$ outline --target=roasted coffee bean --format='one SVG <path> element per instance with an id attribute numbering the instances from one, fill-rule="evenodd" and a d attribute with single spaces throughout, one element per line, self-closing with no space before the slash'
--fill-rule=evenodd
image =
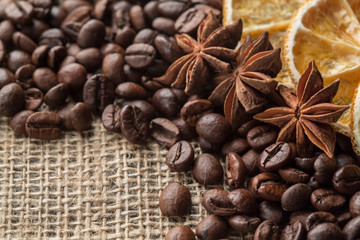
<path id="1" fill-rule="evenodd" d="M 6 5 L 6 7 L 4 11 L 6 18 L 16 24 L 23 25 L 25 25 L 31 22 L 31 20 L 33 13 L 33 7 L 31 3 L 27 1 L 11 1 L 10 3 Z"/>
<path id="2" fill-rule="evenodd" d="M 314 176 L 316 180 L 320 184 L 326 184 L 330 183 L 333 175 L 338 168 L 336 159 L 334 158 L 329 158 L 325 153 L 321 153 L 317 158 L 314 163 L 314 169 L 315 171 Z"/>
<path id="3" fill-rule="evenodd" d="M 71 123 L 74 129 L 81 132 L 87 130 L 91 128 L 92 118 L 91 112 L 89 108 L 85 103 L 79 102 L 72 107 L 69 113 L 69 118 L 71 119 Z"/>
<path id="4" fill-rule="evenodd" d="M 25 109 L 34 111 L 38 109 L 41 105 L 43 101 L 43 93 L 37 88 L 30 88 L 26 90 L 25 91 Z"/>
<path id="5" fill-rule="evenodd" d="M 319 224 L 324 223 L 332 223 L 337 224 L 337 220 L 335 216 L 332 214 L 328 212 L 318 211 L 320 212 L 314 212 L 308 215 L 305 226 L 307 231 L 309 231 L 315 227 Z"/>
<path id="6" fill-rule="evenodd" d="M 240 138 L 235 138 L 229 141 L 224 144 L 221 150 L 221 155 L 226 156 L 228 153 L 233 152 L 234 152 L 241 155 L 250 149 L 250 147 L 246 139 Z"/>
<path id="7" fill-rule="evenodd" d="M 183 172 L 191 170 L 192 166 L 194 163 L 194 151 L 192 146 L 189 142 L 185 141 L 180 141 L 173 145 L 169 150 L 166 156 L 166 163 L 170 169 L 170 170 L 178 172 Z"/>
<path id="8" fill-rule="evenodd" d="M 157 109 L 159 113 L 167 117 L 172 117 L 176 116 L 179 112 L 183 104 L 186 100 L 187 99 L 185 93 L 176 89 L 166 88 L 161 88 L 155 92 L 152 98 L 153 106 Z"/>
<path id="9" fill-rule="evenodd" d="M 76 103 L 72 101 L 71 101 L 64 104 L 57 109 L 57 112 L 60 117 L 62 120 L 63 127 L 68 130 L 72 130 L 74 129 L 72 125 L 71 119 L 69 116 L 70 111 L 71 109 Z"/>
<path id="10" fill-rule="evenodd" d="M 266 200 L 273 201 L 281 201 L 281 197 L 284 192 L 286 191 L 287 187 L 285 184 L 281 183 L 280 178 L 278 175 L 271 173 L 261 173 L 252 178 L 251 183 L 250 185 L 253 192 L 261 197 Z"/>
<path id="11" fill-rule="evenodd" d="M 275 223 L 269 220 L 265 220 L 267 221 L 263 221 L 257 228 L 254 235 L 254 240 L 264 240 L 262 239 L 276 240 L 280 238 L 281 231 L 279 226 Z"/>
<path id="12" fill-rule="evenodd" d="M 13 41 L 16 47 L 31 54 L 37 47 L 36 43 L 34 41 L 24 34 L 20 32 L 15 32 L 12 37 Z"/>
<path id="13" fill-rule="evenodd" d="M 144 9 L 144 14 L 148 21 L 152 22 L 159 14 L 158 9 L 158 1 L 150 1 L 144 6 L 143 11 Z"/>
<path id="14" fill-rule="evenodd" d="M 15 77 L 19 82 L 30 79 L 33 77 L 33 74 L 36 68 L 33 64 L 32 64 L 23 65 L 23 66 L 19 68 L 18 69 L 15 73 Z"/>
<path id="15" fill-rule="evenodd" d="M 249 151 L 245 153 L 242 157 L 242 159 L 250 176 L 252 176 L 256 175 L 259 171 L 257 161 L 258 163 L 259 153 L 252 149 L 249 150 Z"/>
<path id="16" fill-rule="evenodd" d="M 34 41 L 39 43 L 39 40 L 44 31 L 45 31 L 51 28 L 50 27 L 47 23 L 47 21 L 38 20 L 36 19 L 32 19 L 31 23 L 21 28 L 21 32 L 29 37 Z"/>
<path id="17" fill-rule="evenodd" d="M 185 186 L 179 183 L 169 183 L 160 194 L 159 202 L 159 206 L 162 213 L 163 214 L 167 216 L 183 216 L 187 214 L 191 208 L 192 203 L 191 200 L 191 195 L 189 189 Z"/>
<path id="18" fill-rule="evenodd" d="M 106 0 L 99 0 L 101 1 L 97 1 L 94 7 L 94 17 L 100 20 L 103 19 L 104 15 L 106 14 L 106 10 L 108 9 L 110 1 Z"/>
<path id="19" fill-rule="evenodd" d="M 335 216 L 337 220 L 339 226 L 342 227 L 348 222 L 352 219 L 352 216 L 350 212 L 339 212 L 335 214 Z"/>
<path id="20" fill-rule="evenodd" d="M 179 226 L 181 225 L 171 228 L 170 231 L 166 234 L 165 239 L 166 240 L 180 240 L 178 239 L 185 240 L 197 240 L 195 239 L 195 235 L 193 232 L 189 227 L 185 226 Z"/>
<path id="21" fill-rule="evenodd" d="M 52 6 L 52 7 L 49 14 L 49 21 L 50 25 L 56 27 L 60 27 L 60 26 L 62 22 L 65 18 L 66 17 L 66 13 L 64 9 L 58 6 Z"/>
<path id="22" fill-rule="evenodd" d="M 286 212 L 281 208 L 280 204 L 276 203 L 277 202 L 266 201 L 262 201 L 259 205 L 258 209 L 259 213 L 258 213 L 260 218 L 263 220 L 270 220 L 278 224 L 284 222 L 286 216 Z"/>
<path id="23" fill-rule="evenodd" d="M 34 13 L 33 16 L 40 19 L 45 18 L 49 13 L 52 6 L 52 1 L 50 0 L 34 0 L 29 2 L 33 3 L 32 4 L 34 9 Z"/>
<path id="24" fill-rule="evenodd" d="M 210 142 L 215 143 L 219 143 L 224 142 L 228 139 L 231 134 L 231 126 L 222 115 L 215 113 L 209 113 L 204 115 L 197 121 L 196 126 L 196 130 L 200 137 L 201 137 Z"/>
<path id="25" fill-rule="evenodd" d="M 73 56 L 75 57 L 82 49 L 75 43 L 71 43 L 67 48 L 67 55 L 69 56 Z"/>
<path id="26" fill-rule="evenodd" d="M 150 123 L 151 137 L 159 144 L 168 148 L 169 148 L 173 145 L 178 141 L 180 136 L 180 132 L 176 125 L 169 120 L 164 118 L 154 118 Z"/>
<path id="27" fill-rule="evenodd" d="M 300 223 L 299 221 L 292 224 L 288 224 L 283 230 L 280 237 L 280 240 L 300 240 L 304 239 L 306 235 L 306 231 L 304 227 L 301 222 Z"/>
<path id="28" fill-rule="evenodd" d="M 15 31 L 16 31 L 16 28 L 12 22 L 8 20 L 4 20 L 0 22 L 0 40 L 4 42 L 5 44 L 9 44 L 12 40 L 12 36 Z"/>
<path id="29" fill-rule="evenodd" d="M 114 43 L 118 44 L 119 45 L 124 48 L 126 48 L 132 44 L 134 37 L 135 39 L 136 34 L 135 30 L 129 27 L 130 26 L 126 26 L 120 29 L 117 29 L 114 39 Z"/>
<path id="30" fill-rule="evenodd" d="M 77 40 L 77 44 L 82 48 L 100 47 L 102 44 L 104 40 L 106 34 L 105 29 L 105 24 L 98 20 L 92 19 L 85 23 L 81 28 L 78 35 Z"/>
<path id="31" fill-rule="evenodd" d="M 296 166 L 296 167 L 302 170 L 308 172 L 312 172 L 313 170 L 315 160 L 316 162 L 317 157 L 308 157 L 310 158 L 304 157 L 296 157 L 294 158 Z"/>
<path id="32" fill-rule="evenodd" d="M 39 38 L 39 45 L 46 45 L 52 47 L 58 46 L 62 46 L 66 45 L 66 37 L 62 31 L 60 29 L 56 28 L 52 28 L 44 31 Z"/>
<path id="33" fill-rule="evenodd" d="M 238 189 L 231 191 L 228 196 L 229 200 L 238 212 L 245 214 L 249 214 L 250 215 L 254 213 L 256 209 L 256 200 L 253 195 L 249 190 L 243 189 Z"/>
<path id="34" fill-rule="evenodd" d="M 64 1 L 63 5 L 62 3 L 62 8 L 68 13 L 69 13 L 78 8 L 84 7 L 91 8 L 92 8 L 92 6 L 88 1 L 84 0 L 76 0 L 72 1 Z"/>
<path id="35" fill-rule="evenodd" d="M 102 114 L 102 123 L 105 129 L 110 132 L 115 132 L 119 133 L 121 132 L 120 123 L 120 114 L 117 112 L 121 111 L 121 108 L 115 105 L 111 104 L 109 104 L 104 110 Z"/>
<path id="36" fill-rule="evenodd" d="M 14 83 L 16 79 L 13 73 L 8 70 L 9 69 L 4 68 L 0 68 L 0 89 L 1 89 L 8 84 L 13 83 Z"/>
<path id="37" fill-rule="evenodd" d="M 133 105 L 141 109 L 145 115 L 149 122 L 156 117 L 156 111 L 154 107 L 149 102 L 142 100 L 135 100 L 131 101 L 126 101 L 122 102 L 122 106 L 129 105 Z"/>
<path id="38" fill-rule="evenodd" d="M 80 31 L 83 25 L 83 23 L 74 21 L 69 21 L 64 23 L 63 23 L 61 28 L 63 32 L 64 32 L 71 42 L 77 42 L 77 41 L 79 34 Z"/>
<path id="39" fill-rule="evenodd" d="M 31 110 L 24 110 L 20 112 L 19 112 L 13 116 L 9 123 L 9 125 L 12 129 L 15 135 L 27 135 L 25 127 L 26 123 L 26 119 L 32 114 L 35 113 Z"/>
<path id="40" fill-rule="evenodd" d="M 360 214 L 360 192 L 358 192 L 354 194 L 351 198 L 349 204 L 349 209 L 353 217 L 359 216 Z"/>
<path id="41" fill-rule="evenodd" d="M 202 202 L 201 202 L 205 209 L 210 213 L 222 216 L 230 216 L 235 214 L 239 212 L 231 202 L 229 197 L 229 193 L 221 189 L 212 189 L 205 192 L 202 198 Z M 241 196 L 236 199 L 235 200 L 235 201 L 240 200 Z M 244 199 L 242 200 L 248 200 L 246 199 L 242 198 Z M 250 207 L 256 207 L 254 206 L 256 205 L 252 206 Z M 237 204 L 240 205 L 242 204 Z"/>
<path id="42" fill-rule="evenodd" d="M 360 168 L 356 165 L 347 165 L 337 170 L 333 176 L 332 182 L 333 186 L 339 193 L 347 195 L 351 195 L 358 191 L 360 191 Z"/>
<path id="43" fill-rule="evenodd" d="M 177 19 L 175 23 L 175 28 L 176 32 L 181 33 L 185 33 L 190 35 L 194 35 L 195 34 L 197 29 L 200 24 L 206 17 L 206 13 L 202 10 L 200 10 L 195 8 L 191 8 L 181 14 Z"/>
<path id="44" fill-rule="evenodd" d="M 278 142 L 274 144 L 273 144 L 268 147 L 260 154 L 258 164 L 260 171 L 275 171 L 287 165 L 291 158 L 292 152 L 290 145 L 290 144 L 282 142 Z"/>
<path id="45" fill-rule="evenodd" d="M 169 64 L 163 60 L 161 59 L 155 59 L 153 63 L 147 67 L 146 68 L 146 75 L 150 77 L 159 77 L 165 74 L 169 66 Z"/>
<path id="46" fill-rule="evenodd" d="M 125 75 L 125 79 L 130 82 L 140 83 L 142 75 L 141 71 L 140 71 L 136 69 L 131 68 L 128 64 L 125 64 L 123 68 L 124 73 Z"/>
<path id="47" fill-rule="evenodd" d="M 43 45 L 38 47 L 33 51 L 32 56 L 32 60 L 33 64 L 37 65 L 38 66 L 47 66 L 47 64 L 48 54 L 51 48 L 51 47 L 47 45 Z"/>
<path id="48" fill-rule="evenodd" d="M 202 151 L 208 153 L 218 153 L 220 150 L 222 146 L 222 143 L 212 143 L 206 140 L 201 137 L 198 138 L 199 144 L 199 145 Z"/>
<path id="49" fill-rule="evenodd" d="M 66 66 L 71 64 L 76 63 L 76 61 L 75 57 L 71 56 L 67 56 L 62 62 L 59 67 L 59 69 L 60 69 Z"/>
<path id="50" fill-rule="evenodd" d="M 307 183 L 309 180 L 310 176 L 304 172 L 298 169 L 297 169 L 289 167 L 287 168 L 279 169 L 278 172 L 282 179 L 286 182 L 292 184 L 303 183 Z"/>
<path id="51" fill-rule="evenodd" d="M 156 51 L 155 48 L 151 45 L 143 43 L 136 43 L 131 45 L 126 49 L 125 62 L 131 66 L 132 67 L 138 69 L 142 69 L 147 67 L 153 63 L 155 59 L 156 55 Z"/>
<path id="52" fill-rule="evenodd" d="M 227 221 L 223 218 L 219 216 L 215 215 L 209 215 L 198 223 L 196 227 L 196 235 L 199 239 L 204 240 L 213 240 L 220 239 L 226 236 L 228 231 L 229 225 L 228 227 Z"/>
<path id="53" fill-rule="evenodd" d="M 53 108 L 59 107 L 61 105 L 65 102 L 69 94 L 69 90 L 66 84 L 60 83 L 50 89 L 49 90 L 45 95 L 44 98 L 44 102 L 49 106 Z"/>
<path id="54" fill-rule="evenodd" d="M 83 99 L 85 104 L 87 104 L 91 111 L 95 114 L 99 115 L 102 113 L 106 106 L 113 103 L 115 98 L 114 87 L 113 83 L 103 74 L 96 74 L 87 80 L 84 85 L 83 92 Z"/>
<path id="55" fill-rule="evenodd" d="M 157 35 L 158 35 L 158 31 L 152 29 L 146 28 L 147 29 L 143 29 L 137 33 L 133 41 L 133 43 L 143 43 L 147 44 L 154 45 L 154 41 Z"/>
<path id="56" fill-rule="evenodd" d="M 34 72 L 32 77 L 35 84 L 40 90 L 46 93 L 48 91 L 53 87 L 57 85 L 58 83 L 57 75 L 49 68 L 37 68 Z"/>
<path id="57" fill-rule="evenodd" d="M 121 131 L 125 137 L 128 141 L 134 144 L 143 144 L 146 142 L 147 138 L 149 135 L 149 123 L 145 115 L 138 107 L 132 105 L 128 105 L 123 107 L 121 111 L 119 112 L 120 116 L 120 123 Z"/>
<path id="58" fill-rule="evenodd" d="M 79 52 L 75 57 L 77 62 L 84 66 L 87 70 L 89 72 L 94 72 L 101 67 L 102 61 L 102 57 L 100 51 L 96 48 L 88 48 Z"/>
<path id="59" fill-rule="evenodd" d="M 296 222 L 296 221 L 300 221 L 304 226 L 306 226 L 306 222 L 307 218 L 311 213 L 312 215 L 312 211 L 306 210 L 303 211 L 293 212 L 290 216 L 289 224 L 292 224 Z"/>
<path id="60" fill-rule="evenodd" d="M 162 33 L 169 35 L 174 35 L 175 33 L 175 21 L 169 18 L 162 17 L 158 17 L 154 19 L 152 23 L 152 28 L 156 29 L 157 30 Z"/>
<path id="61" fill-rule="evenodd" d="M 247 140 L 249 144 L 254 150 L 258 151 L 262 151 L 267 147 L 275 142 L 277 138 L 277 131 L 272 127 L 268 125 L 260 125 L 262 126 L 257 126 L 253 128 L 248 132 L 247 136 Z"/>
<path id="62" fill-rule="evenodd" d="M 314 176 L 311 176 L 307 184 L 309 186 L 310 186 L 313 191 L 320 188 L 320 185 L 316 180 Z"/>
<path id="63" fill-rule="evenodd" d="M 163 59 L 170 64 L 172 63 L 183 55 L 182 51 L 176 42 L 176 40 L 163 34 L 158 34 L 155 39 L 154 44 L 157 50 L 162 58 Z"/>
<path id="64" fill-rule="evenodd" d="M 113 8 L 112 13 L 112 28 L 114 29 L 119 28 L 123 28 L 129 26 L 130 26 L 130 20 L 129 11 L 131 7 L 130 3 L 129 5 L 129 9 L 120 7 L 121 8 Z"/>
<path id="65" fill-rule="evenodd" d="M 61 130 L 62 122 L 62 121 L 60 117 L 57 113 L 51 112 L 37 112 L 32 114 L 27 118 L 26 123 L 26 131 L 28 135 L 32 138 L 44 140 L 52 140 L 60 137 L 62 133 L 62 128 Z"/>
<path id="66" fill-rule="evenodd" d="M 311 197 L 311 202 L 312 204 L 317 210 L 322 211 L 328 211 L 330 212 L 338 210 L 343 207 L 346 202 L 346 198 L 335 191 L 331 189 L 320 188 L 312 192 Z"/>
<path id="67" fill-rule="evenodd" d="M 87 72 L 85 68 L 81 65 L 76 63 L 74 63 L 61 68 L 57 75 L 58 79 L 59 82 L 62 83 L 66 84 L 69 88 L 70 91 L 73 92 L 81 89 L 85 83 L 86 81 L 87 76 Z"/>
<path id="68" fill-rule="evenodd" d="M 113 53 L 105 56 L 105 57 L 102 64 L 102 73 L 108 77 L 114 85 L 115 86 L 116 86 L 121 83 L 124 82 L 125 78 L 123 69 L 124 63 L 123 57 L 121 54 L 117 53 Z"/>
<path id="69" fill-rule="evenodd" d="M 152 78 L 147 76 L 142 76 L 140 80 L 141 84 L 149 91 L 154 92 L 164 87 L 163 85 L 156 81 L 152 80 Z"/>
<path id="70" fill-rule="evenodd" d="M 123 82 L 125 83 L 121 83 L 117 86 L 115 91 L 118 96 L 122 98 L 129 99 L 143 99 L 147 98 L 148 95 L 146 90 L 140 85 L 136 83 L 132 82 Z"/>
<path id="71" fill-rule="evenodd" d="M 343 153 L 336 155 L 335 158 L 337 161 L 339 169 L 340 168 L 347 165 L 356 165 L 356 163 L 355 159 L 351 156 L 347 154 L 341 154 Z"/>
<path id="72" fill-rule="evenodd" d="M 178 128 L 180 132 L 180 139 L 189 140 L 191 140 L 197 137 L 197 134 L 195 128 L 186 123 L 181 117 L 179 117 L 171 121 L 178 127 Z"/>
<path id="73" fill-rule="evenodd" d="M 251 120 L 250 120 L 240 126 L 237 130 L 238 137 L 239 136 L 243 138 L 246 138 L 248 132 L 253 128 L 257 126 L 261 125 L 263 124 L 259 121 L 253 119 Z"/>
<path id="74" fill-rule="evenodd" d="M 24 91 L 19 84 L 15 83 L 10 83 L 3 87 L 0 91 L 0 116 L 10 117 L 14 115 L 23 109 L 25 105 L 25 95 Z"/>
<path id="75" fill-rule="evenodd" d="M 284 210 L 293 212 L 297 211 L 302 210 L 307 207 L 308 204 L 310 203 L 311 189 L 307 184 L 302 183 L 298 183 L 288 188 L 283 194 L 281 198 L 281 205 Z"/>
<path id="76" fill-rule="evenodd" d="M 345 239 L 344 236 L 344 235 L 341 230 L 336 224 L 330 223 L 322 223 L 313 228 L 312 230 L 308 232 L 307 237 L 308 240 L 327 240 L 332 239 L 341 240 Z"/>
<path id="77" fill-rule="evenodd" d="M 236 216 L 231 216 L 228 220 L 229 225 L 236 231 L 241 233 L 254 232 L 255 232 L 256 228 L 260 225 L 261 222 L 260 218 L 251 216 L 243 215 L 234 215 Z"/>
<path id="78" fill-rule="evenodd" d="M 210 154 L 206 153 L 199 155 L 195 160 L 195 162 L 192 171 L 193 177 L 200 183 L 204 185 L 213 185 L 220 184 L 222 183 L 223 175 L 223 169 L 220 163 L 216 157 Z"/>
<path id="79" fill-rule="evenodd" d="M 212 104 L 209 100 L 205 99 L 199 99 L 195 100 L 187 101 L 181 109 L 181 116 L 188 124 L 192 126 L 196 126 L 197 121 L 205 114 L 213 112 L 212 105 Z"/>
<path id="80" fill-rule="evenodd" d="M 66 58 L 67 54 L 66 48 L 62 46 L 55 46 L 50 49 L 48 53 L 47 64 L 49 67 L 55 71 L 57 71 L 59 68 L 64 59 Z"/>
<path id="81" fill-rule="evenodd" d="M 122 55 L 125 55 L 125 51 L 122 47 L 117 44 L 113 43 L 107 43 L 103 45 L 101 45 L 103 46 L 99 49 L 101 54 L 103 58 L 107 55 L 113 53 L 118 53 Z"/>
<path id="82" fill-rule="evenodd" d="M 24 65 L 33 63 L 32 62 L 31 60 L 31 56 L 26 52 L 19 50 L 14 50 L 9 53 L 7 57 L 7 65 L 8 69 L 14 73 L 19 68 Z"/>
<path id="83" fill-rule="evenodd" d="M 355 240 L 360 238 L 360 216 L 354 218 L 347 223 L 343 229 L 343 233 L 345 234 L 345 239 L 348 240 Z"/>
<path id="84" fill-rule="evenodd" d="M 242 187 L 246 179 L 247 175 L 247 170 L 245 165 L 241 157 L 237 154 L 233 152 L 230 152 L 230 153 L 226 155 L 225 166 L 225 172 L 228 186 L 236 189 Z"/>
<path id="85" fill-rule="evenodd" d="M 143 10 L 140 6 L 136 5 L 135 5 L 133 6 L 132 6 L 129 12 L 129 14 L 130 20 L 135 29 L 136 30 L 138 31 L 142 29 L 146 28 L 146 23 L 145 16 Z"/>
<path id="86" fill-rule="evenodd" d="M 6 47 L 2 40 L 0 40 L 0 65 L 2 65 L 5 60 L 7 51 L 6 52 Z"/>

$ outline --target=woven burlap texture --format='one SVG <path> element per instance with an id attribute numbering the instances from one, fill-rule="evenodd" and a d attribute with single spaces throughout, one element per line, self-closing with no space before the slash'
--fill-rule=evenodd
<path id="1" fill-rule="evenodd" d="M 194 181 L 190 173 L 171 173 L 165 163 L 166 150 L 152 141 L 145 147 L 136 146 L 129 143 L 120 135 L 106 132 L 99 120 L 94 121 L 92 130 L 81 133 L 75 132 L 65 132 L 61 139 L 50 141 L 41 141 L 23 137 L 15 136 L 7 124 L 8 119 L 0 118 L 0 239 L 164 239 L 166 233 L 173 225 L 184 224 L 195 230 L 196 225 L 207 213 L 200 203 L 202 194 L 207 189 Z M 159 209 L 158 197 L 161 190 L 170 182 L 179 182 L 185 185 L 190 189 L 192 196 L 192 205 L 191 214 L 182 218 L 169 218 L 162 215 Z M 199 147 L 194 143 L 196 155 L 200 153 Z"/>

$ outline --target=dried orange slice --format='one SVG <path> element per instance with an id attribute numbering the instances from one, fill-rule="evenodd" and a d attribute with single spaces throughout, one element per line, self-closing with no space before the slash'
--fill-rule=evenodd
<path id="1" fill-rule="evenodd" d="M 301 74 L 305 69 L 309 60 L 314 59 L 324 79 L 325 86 L 329 84 L 339 77 L 341 80 L 339 90 L 334 99 L 334 103 L 341 104 L 351 104 L 356 89 L 360 80 L 360 25 L 359 21 L 360 13 L 360 0 L 310 0 L 300 8 L 289 25 L 287 34 L 285 40 L 285 63 L 290 73 L 291 77 L 295 82 L 299 80 Z M 334 127 L 343 134 L 350 136 L 350 112 L 348 111 L 342 117 Z"/>

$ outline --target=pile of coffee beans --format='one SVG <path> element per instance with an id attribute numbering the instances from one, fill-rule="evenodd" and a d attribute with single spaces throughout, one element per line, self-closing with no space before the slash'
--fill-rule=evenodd
<path id="1" fill-rule="evenodd" d="M 202 205 L 211 214 L 199 222 L 196 228 L 196 236 L 200 239 L 224 239 L 230 230 L 242 233 L 254 233 L 254 239 L 360 239 L 360 177 L 359 158 L 352 150 L 350 140 L 341 134 L 337 136 L 335 157 L 330 158 L 319 150 L 309 158 L 299 158 L 294 143 L 276 142 L 280 129 L 251 119 L 237 129 L 233 129 L 230 123 L 224 118 L 222 110 L 216 109 L 207 98 L 211 92 L 188 96 L 183 90 L 163 86 L 152 78 L 162 76 L 173 62 L 185 54 L 174 39 L 176 34 L 186 33 L 196 38 L 198 26 L 211 11 L 221 22 L 222 0 L 155 0 L 151 1 L 85 0 L 65 0 L 60 3 L 49 0 L 0 0 L 0 116 L 10 117 L 9 124 L 16 135 L 27 135 L 32 138 L 46 140 L 60 138 L 64 130 L 84 131 L 90 129 L 94 118 L 100 117 L 106 131 L 120 134 L 133 144 L 146 144 L 150 138 L 169 150 L 165 161 L 171 171 L 191 172 L 194 179 L 208 189 L 202 196 Z M 160 194 L 159 206 L 164 216 L 183 216 L 189 214 L 192 206 L 191 194 L 187 187 L 179 183 L 169 183 Z M 166 235 L 167 240 L 179 239 L 186 240 L 195 239 L 195 234 L 188 226 L 175 226 Z M 198 140 L 202 153 L 196 157 L 190 140 Z M 226 189 L 222 188 L 224 180 L 227 185 Z"/>

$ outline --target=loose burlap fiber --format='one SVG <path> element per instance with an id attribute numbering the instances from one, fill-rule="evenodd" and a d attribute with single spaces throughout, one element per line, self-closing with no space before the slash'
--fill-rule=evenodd
<path id="1" fill-rule="evenodd" d="M 0 117 L 0 239 L 164 239 L 166 233 L 173 225 L 184 224 L 195 230 L 196 225 L 207 213 L 200 203 L 202 194 L 207 189 L 194 181 L 190 173 L 178 173 L 170 172 L 165 162 L 167 150 L 150 141 L 147 146 L 143 147 L 130 144 L 120 135 L 106 132 L 99 119 L 94 121 L 92 130 L 81 133 L 75 132 L 65 132 L 61 139 L 50 141 L 41 141 L 23 137 L 15 136 L 7 124 L 7 119 Z M 158 197 L 160 192 L 170 182 L 179 182 L 185 185 L 190 189 L 192 196 L 192 205 L 191 214 L 182 218 L 169 218 L 162 215 L 159 209 Z M 200 153 L 199 147 L 194 143 L 196 155 Z M 232 234 L 232 239 L 239 239 L 239 235 Z"/>

